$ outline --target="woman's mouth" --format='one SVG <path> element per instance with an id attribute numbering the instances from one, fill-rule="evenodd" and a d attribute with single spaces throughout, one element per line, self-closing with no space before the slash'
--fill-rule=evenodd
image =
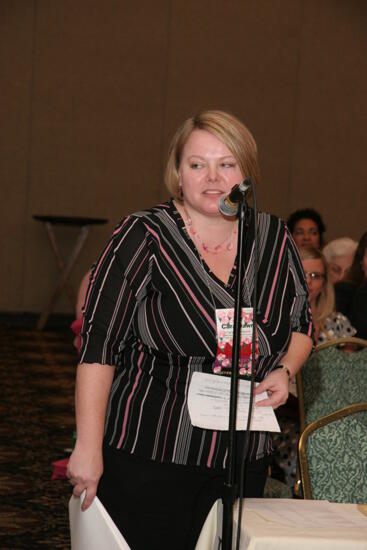
<path id="1" fill-rule="evenodd" d="M 221 190 L 206 190 L 202 193 L 206 195 L 219 196 L 223 195 L 225 193 Z"/>

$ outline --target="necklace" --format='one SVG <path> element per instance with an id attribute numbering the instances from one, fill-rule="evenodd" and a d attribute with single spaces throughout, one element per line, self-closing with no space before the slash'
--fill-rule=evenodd
<path id="1" fill-rule="evenodd" d="M 237 233 L 237 229 L 236 225 L 227 236 L 219 243 L 213 246 L 207 244 L 201 237 L 193 225 L 192 220 L 184 206 L 184 211 L 185 213 L 188 230 L 191 235 L 201 246 L 204 252 L 214 254 L 218 254 L 224 250 L 231 251 L 234 246 L 234 238 Z"/>

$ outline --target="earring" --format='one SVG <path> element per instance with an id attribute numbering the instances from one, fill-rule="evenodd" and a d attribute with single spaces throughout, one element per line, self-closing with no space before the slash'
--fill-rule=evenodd
<path id="1" fill-rule="evenodd" d="M 182 200 L 183 200 L 183 196 L 184 197 L 182 184 L 180 180 L 180 175 L 178 181 L 178 186 L 179 190 L 178 188 L 179 199 Z"/>

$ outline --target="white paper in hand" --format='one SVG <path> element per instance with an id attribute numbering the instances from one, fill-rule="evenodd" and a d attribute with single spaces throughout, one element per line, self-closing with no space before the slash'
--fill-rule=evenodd
<path id="1" fill-rule="evenodd" d="M 189 413 L 192 425 L 206 429 L 219 430 L 228 431 L 229 419 L 230 377 L 194 372 L 191 381 L 188 394 L 188 405 Z M 259 407 L 253 406 L 252 417 L 250 426 L 250 430 L 255 431 L 261 431 L 280 432 L 280 428 L 275 415 L 274 411 L 271 406 Z M 246 380 L 239 380 L 237 406 L 237 417 L 236 430 L 245 430 L 247 426 L 250 392 L 250 382 Z M 255 402 L 267 398 L 266 392 L 255 396 Z"/>

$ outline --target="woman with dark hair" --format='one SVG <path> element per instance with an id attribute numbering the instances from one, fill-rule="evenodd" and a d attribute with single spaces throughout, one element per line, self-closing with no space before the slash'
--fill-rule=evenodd
<path id="1" fill-rule="evenodd" d="M 287 221 L 287 225 L 298 248 L 303 247 L 313 247 L 319 249 L 323 246 L 323 235 L 326 228 L 321 216 L 316 210 L 309 208 L 296 211 L 290 215 Z"/>
<path id="2" fill-rule="evenodd" d="M 356 336 L 362 338 L 367 339 L 367 230 L 360 239 L 354 257 L 353 262 L 344 280 L 335 285 L 336 304 L 338 311 L 342 312 L 350 321 L 357 331 Z"/>

